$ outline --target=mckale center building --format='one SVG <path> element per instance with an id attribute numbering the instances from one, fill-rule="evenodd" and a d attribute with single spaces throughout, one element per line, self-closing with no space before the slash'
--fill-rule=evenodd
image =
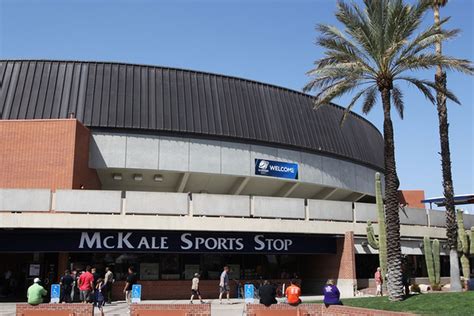
<path id="1" fill-rule="evenodd" d="M 196 271 L 202 273 L 201 292 L 206 299 L 218 296 L 218 279 L 224 264 L 231 267 L 231 295 L 236 298 L 238 285 L 250 282 L 257 284 L 263 279 L 286 284 L 290 278 L 300 279 L 303 295 L 317 295 L 328 278 L 336 279 L 343 296 L 353 296 L 355 290 L 373 286 L 373 274 L 378 264 L 378 253 L 367 244 L 366 221 L 377 222 L 374 179 L 377 172 L 383 174 L 383 137 L 373 124 L 351 112 L 343 126 L 339 124 L 344 108 L 332 104 L 313 111 L 311 96 L 281 87 L 223 75 L 164 67 L 98 62 L 23 60 L 0 60 L 0 299 L 23 298 L 34 277 L 40 277 L 45 285 L 56 283 L 65 269 L 81 269 L 90 264 L 102 272 L 109 265 L 115 273 L 114 296 L 121 299 L 127 268 L 134 265 L 142 286 L 142 299 L 190 298 L 190 279 Z M 402 249 L 413 277 L 427 277 L 421 245 L 423 235 L 441 239 L 442 248 L 442 275 L 447 277 L 449 266 L 445 243 L 444 212 L 408 206 L 400 210 Z M 474 226 L 474 216 L 465 215 L 466 227 Z"/>

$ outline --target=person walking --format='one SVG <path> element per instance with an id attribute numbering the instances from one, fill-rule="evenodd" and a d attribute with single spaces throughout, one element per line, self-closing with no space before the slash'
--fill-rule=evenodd
<path id="1" fill-rule="evenodd" d="M 132 266 L 131 265 L 128 269 L 128 275 L 126 279 L 126 283 L 123 292 L 125 295 L 125 297 L 127 304 L 131 304 L 131 298 L 133 285 L 137 283 L 137 277 L 134 271 L 134 267 Z"/>
<path id="2" fill-rule="evenodd" d="M 91 298 L 91 293 L 93 292 L 94 286 L 94 278 L 91 272 L 91 267 L 87 265 L 86 270 L 86 271 L 81 274 L 78 281 L 78 285 L 80 292 L 80 299 L 82 303 L 86 303 L 90 302 Z"/>
<path id="3" fill-rule="evenodd" d="M 74 268 L 74 270 L 72 270 L 71 276 L 73 280 L 71 292 L 70 299 L 71 302 L 74 303 L 76 296 L 77 298 L 75 291 L 76 293 L 77 288 L 78 278 L 77 272 Z"/>
<path id="4" fill-rule="evenodd" d="M 111 267 L 106 266 L 105 271 L 106 271 L 104 279 L 105 291 L 104 295 L 107 303 L 110 304 L 111 304 L 112 300 L 111 298 L 112 294 L 112 288 L 114 281 L 114 275 L 110 268 Z"/>
<path id="5" fill-rule="evenodd" d="M 286 298 L 287 296 L 287 300 L 288 304 L 295 306 L 300 304 L 301 302 L 300 296 L 301 294 L 301 290 L 294 280 L 290 280 L 290 286 L 287 287 L 285 293 Z"/>
<path id="6" fill-rule="evenodd" d="M 323 301 L 326 307 L 330 305 L 343 305 L 341 301 L 340 300 L 340 293 L 336 285 L 335 284 L 334 280 L 330 279 L 326 282 L 326 285 L 323 290 L 324 294 L 324 299 Z"/>
<path id="7" fill-rule="evenodd" d="M 230 302 L 230 294 L 229 277 L 228 272 L 229 274 L 229 268 L 228 266 L 224 266 L 223 271 L 221 274 L 220 278 L 219 289 L 220 294 L 219 295 L 219 301 L 221 305 L 222 303 L 222 297 L 225 292 L 227 297 L 227 302 Z"/>
<path id="8" fill-rule="evenodd" d="M 379 296 L 377 295 L 383 296 L 383 291 L 382 287 L 383 283 L 383 279 L 380 266 L 378 267 L 376 271 L 374 276 L 376 287 L 376 294 L 374 295 Z"/>
<path id="9" fill-rule="evenodd" d="M 61 294 L 61 300 L 59 300 L 63 303 L 71 303 L 72 301 L 71 294 L 73 290 L 74 279 L 71 275 L 70 271 L 69 270 L 65 270 L 65 272 L 63 276 L 62 276 L 60 280 Z"/>
<path id="10" fill-rule="evenodd" d="M 101 316 L 104 316 L 104 313 L 103 308 L 105 304 L 105 301 L 104 290 L 106 287 L 104 283 L 104 279 L 100 278 L 98 278 L 96 283 L 95 290 L 95 294 L 94 305 L 99 309 Z"/>
<path id="11" fill-rule="evenodd" d="M 38 283 L 40 283 L 40 279 L 39 278 L 35 278 L 33 282 L 34 282 L 27 290 L 27 300 L 28 304 L 33 305 L 38 305 L 42 303 L 43 303 L 43 297 L 47 295 L 47 291 Z"/>
<path id="12" fill-rule="evenodd" d="M 195 273 L 193 278 L 192 281 L 191 293 L 192 293 L 190 300 L 190 304 L 194 304 L 193 303 L 194 296 L 197 296 L 202 304 L 203 303 L 205 302 L 202 299 L 199 289 L 199 277 L 200 277 L 199 273 Z"/>
<path id="13" fill-rule="evenodd" d="M 276 289 L 269 281 L 265 280 L 263 284 L 259 289 L 258 293 L 260 298 L 260 303 L 266 306 L 267 307 L 271 306 L 273 304 L 277 304 L 276 295 Z"/>

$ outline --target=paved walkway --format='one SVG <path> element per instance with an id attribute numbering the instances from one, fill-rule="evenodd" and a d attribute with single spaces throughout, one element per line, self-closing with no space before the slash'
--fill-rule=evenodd
<path id="1" fill-rule="evenodd" d="M 211 312 L 212 316 L 244 316 L 245 302 L 241 299 L 231 299 L 229 303 L 225 299 L 221 305 L 216 298 L 215 300 L 206 300 L 206 302 L 211 304 Z M 125 316 L 129 315 L 128 305 L 123 301 L 118 301 L 104 307 L 104 312 L 106 316 Z M 0 316 L 15 316 L 16 303 L 0 303 Z M 186 304 L 190 302 L 187 300 L 163 300 L 157 301 L 152 300 L 143 302 L 149 304 Z M 309 301 L 322 300 L 322 296 L 307 296 L 302 298 L 302 302 Z M 101 315 L 97 309 L 95 311 L 95 315 Z M 279 302 L 283 302 L 283 299 L 278 299 Z M 194 304 L 199 304 L 196 300 Z"/>

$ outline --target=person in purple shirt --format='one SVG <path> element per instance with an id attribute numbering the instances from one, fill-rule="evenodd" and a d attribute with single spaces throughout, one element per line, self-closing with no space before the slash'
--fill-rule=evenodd
<path id="1" fill-rule="evenodd" d="M 340 300 L 340 293 L 337 287 L 334 283 L 335 283 L 334 280 L 330 279 L 326 282 L 326 284 L 323 290 L 324 292 L 324 301 L 323 301 L 326 307 L 330 305 L 343 305 L 341 301 Z"/>

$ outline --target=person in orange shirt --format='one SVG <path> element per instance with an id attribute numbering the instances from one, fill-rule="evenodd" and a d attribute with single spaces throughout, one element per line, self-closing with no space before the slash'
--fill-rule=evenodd
<path id="1" fill-rule="evenodd" d="M 301 290 L 299 286 L 294 282 L 296 281 L 291 280 L 290 282 L 290 286 L 286 288 L 285 295 L 287 298 L 287 300 L 288 304 L 293 305 L 297 305 L 301 303 L 300 294 L 301 296 Z"/>

